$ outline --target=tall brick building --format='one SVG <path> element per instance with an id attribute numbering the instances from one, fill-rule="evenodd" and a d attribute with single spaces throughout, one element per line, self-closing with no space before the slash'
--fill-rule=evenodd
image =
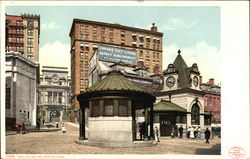
<path id="1" fill-rule="evenodd" d="M 210 80 L 206 83 L 202 83 L 201 85 L 201 89 L 206 93 L 204 97 L 204 107 L 206 111 L 211 112 L 212 116 L 211 121 L 213 124 L 217 124 L 221 122 L 221 95 L 220 90 L 221 92 L 221 87 L 214 84 L 214 79 L 208 79 Z"/>
<path id="2" fill-rule="evenodd" d="M 158 67 L 160 69 L 156 69 L 160 72 L 162 71 L 162 55 L 163 33 L 157 31 L 157 28 L 153 22 L 153 24 L 150 30 L 125 26 L 118 24 L 113 24 L 93 21 L 77 19 L 74 19 L 72 25 L 69 35 L 71 39 L 71 68 L 72 90 L 72 108 L 71 121 L 74 122 L 76 121 L 76 117 L 74 112 L 79 109 L 79 104 L 75 98 L 76 95 L 85 90 L 88 86 L 88 80 L 89 60 L 99 45 L 113 46 L 116 47 L 128 49 L 135 49 L 137 53 L 137 61 L 144 61 L 145 67 L 147 67 L 150 73 L 154 71 L 154 67 Z"/>
<path id="3" fill-rule="evenodd" d="M 21 14 L 21 16 L 15 15 L 7 15 L 6 13 L 6 51 L 8 52 L 10 51 L 19 52 L 26 57 L 34 61 L 38 62 L 39 60 L 39 46 L 40 26 L 40 17 L 39 15 L 27 14 Z"/>

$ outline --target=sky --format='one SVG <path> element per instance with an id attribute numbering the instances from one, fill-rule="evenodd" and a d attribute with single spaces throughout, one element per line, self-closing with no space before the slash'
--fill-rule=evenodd
<path id="1" fill-rule="evenodd" d="M 176 7 L 170 6 L 6 6 L 6 14 L 16 15 L 20 15 L 21 13 L 38 14 L 40 15 L 41 26 L 39 51 L 40 55 L 40 65 L 61 66 L 70 67 L 70 41 L 69 32 L 74 18 L 90 20 L 111 23 L 118 23 L 122 25 L 141 28 L 150 30 L 153 22 L 158 27 L 158 31 L 163 33 L 163 70 L 167 68 L 168 64 L 173 62 L 177 55 L 178 48 L 180 49 L 182 55 L 188 66 L 192 66 L 193 63 L 197 63 L 201 74 L 203 77 L 203 82 L 207 82 L 211 78 L 215 78 L 215 83 L 220 84 L 221 78 L 221 73 L 220 34 L 220 7 L 188 6 L 183 7 L 181 6 Z"/>

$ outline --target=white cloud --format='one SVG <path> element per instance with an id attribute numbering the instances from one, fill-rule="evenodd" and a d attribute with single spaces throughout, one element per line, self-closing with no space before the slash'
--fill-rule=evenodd
<path id="1" fill-rule="evenodd" d="M 42 29 L 52 29 L 50 30 L 55 29 L 59 29 L 61 26 L 56 23 L 52 21 L 53 22 L 47 23 L 43 23 L 41 26 Z"/>
<path id="2" fill-rule="evenodd" d="M 197 25 L 197 21 L 196 20 L 190 21 L 186 21 L 180 18 L 169 18 L 166 22 L 166 23 L 159 26 L 160 29 L 161 27 L 161 30 L 168 31 L 176 30 L 180 28 L 189 28 L 193 27 Z"/>
<path id="3" fill-rule="evenodd" d="M 221 80 L 221 56 L 220 52 L 218 48 L 214 46 L 212 46 L 203 41 L 197 43 L 193 46 L 182 48 L 179 47 L 175 44 L 164 47 L 163 62 L 163 69 L 167 68 L 168 64 L 173 63 L 175 59 L 178 54 L 177 52 L 179 48 L 181 50 L 181 54 L 183 58 L 188 66 L 188 67 L 192 66 L 193 63 L 197 63 L 199 71 L 203 77 L 203 82 L 207 82 L 210 78 L 214 78 L 216 83 L 219 83 Z"/>
<path id="4" fill-rule="evenodd" d="M 64 67 L 68 67 L 69 73 L 70 71 L 70 46 L 69 44 L 65 44 L 59 41 L 56 41 L 52 43 L 47 43 L 42 46 L 40 50 L 40 54 L 39 59 L 41 67 L 42 66 L 51 66 Z"/>

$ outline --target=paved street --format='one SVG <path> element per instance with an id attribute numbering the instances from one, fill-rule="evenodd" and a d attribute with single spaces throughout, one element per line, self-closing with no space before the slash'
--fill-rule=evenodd
<path id="1" fill-rule="evenodd" d="M 203 140 L 181 139 L 164 138 L 160 138 L 161 142 L 155 146 L 151 147 L 133 148 L 102 148 L 83 145 L 76 144 L 75 141 L 78 137 L 78 128 L 67 124 L 66 125 L 68 133 L 64 134 L 60 131 L 42 132 L 31 132 L 26 134 L 22 134 L 10 135 L 6 136 L 6 154 L 216 154 L 220 155 L 220 139 L 216 138 L 212 140 L 210 144 L 205 144 Z"/>

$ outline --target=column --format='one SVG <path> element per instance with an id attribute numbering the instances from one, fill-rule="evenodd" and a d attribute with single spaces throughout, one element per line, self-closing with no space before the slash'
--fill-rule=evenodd
<path id="1" fill-rule="evenodd" d="M 153 140 L 153 104 L 151 104 L 150 107 L 150 140 Z"/>
<path id="2" fill-rule="evenodd" d="M 86 139 L 85 134 L 85 110 L 84 106 L 81 105 L 79 111 L 80 111 L 80 115 L 79 128 L 79 140 L 85 140 Z"/>
<path id="3" fill-rule="evenodd" d="M 145 140 L 148 140 L 148 123 L 149 125 L 148 120 L 148 109 L 146 108 L 144 108 L 145 114 L 145 126 L 146 124 L 145 129 Z"/>
<path id="4" fill-rule="evenodd" d="M 187 115 L 187 127 L 191 126 L 191 114 L 189 112 Z"/>

